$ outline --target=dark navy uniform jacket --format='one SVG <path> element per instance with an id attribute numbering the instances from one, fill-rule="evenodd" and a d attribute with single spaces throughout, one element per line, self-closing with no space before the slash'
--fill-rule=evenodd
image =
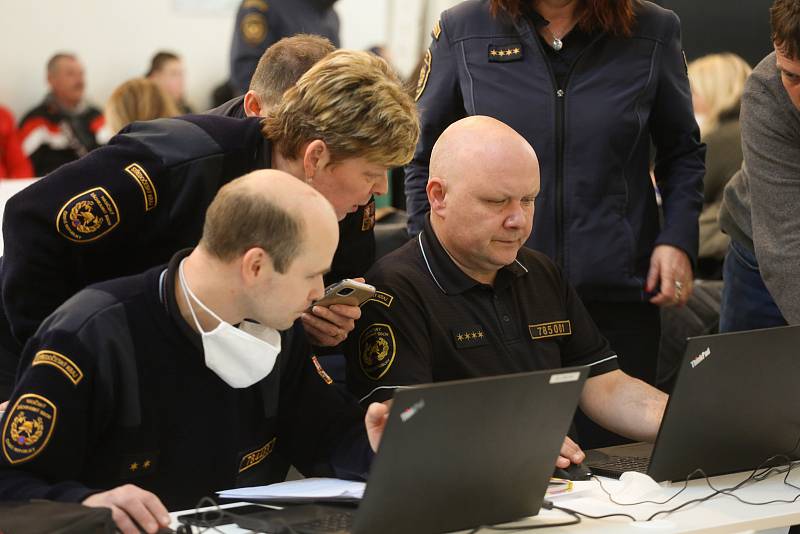
<path id="1" fill-rule="evenodd" d="M 14 337 L 0 335 L 5 348 L 5 376 L 12 375 L 21 346 L 34 332 L 42 320 L 73 294 L 92 283 L 141 272 L 166 261 L 179 249 L 196 245 L 201 235 L 206 209 L 222 184 L 254 170 L 271 167 L 271 143 L 262 137 L 259 118 L 241 120 L 208 114 L 136 123 L 128 127 L 108 145 L 34 183 L 10 199 L 6 205 L 3 226 L 5 249 L 0 270 L 3 311 Z M 374 209 L 365 209 L 359 219 L 353 218 L 341 228 L 340 250 L 347 250 L 349 240 L 368 241 L 355 253 L 337 253 L 329 280 L 334 276 L 346 277 L 361 276 L 374 259 Z M 0 333 L 9 326 L 0 324 Z"/>
<path id="2" fill-rule="evenodd" d="M 24 349 L 22 371 L 3 420 L 0 448 L 0 500 L 25 500 L 36 498 L 80 502 L 90 494 L 131 482 L 158 495 L 168 509 L 193 508 L 201 498 L 227 488 L 282 482 L 291 463 L 307 475 L 352 477 L 365 475 L 372 457 L 363 423 L 363 411 L 329 384 L 324 371 L 316 369 L 300 322 L 282 334 L 282 350 L 270 375 L 249 388 L 233 389 L 205 366 L 201 339 L 180 315 L 175 298 L 174 286 L 178 263 L 189 251 L 174 256 L 169 266 L 156 267 L 142 274 L 108 281 L 84 289 L 52 313 Z"/>
<path id="3" fill-rule="evenodd" d="M 362 308 L 362 316 L 346 343 L 348 389 L 364 402 L 382 401 L 391 398 L 394 388 L 417 384 L 583 365 L 591 365 L 591 377 L 618 369 L 616 355 L 595 325 L 582 303 L 554 263 L 542 254 L 523 247 L 513 263 L 500 269 L 493 285 L 479 283 L 464 273 L 448 255 L 426 219 L 423 230 L 418 236 L 378 261 L 368 273 L 368 280 L 379 290 Z"/>
<path id="4" fill-rule="evenodd" d="M 16 340 L 21 344 L 31 337 L 41 322 L 70 296 L 90 284 L 122 276 L 140 273 L 151 267 L 167 262 L 176 251 L 196 245 L 200 238 L 206 209 L 222 185 L 253 170 L 270 167 L 271 144 L 261 135 L 259 119 L 240 120 L 223 117 L 200 115 L 135 123 L 126 128 L 107 145 L 41 179 L 11 198 L 6 205 L 3 224 L 4 250 L 0 272 L 3 310 Z"/>
<path id="5" fill-rule="evenodd" d="M 231 87 L 241 95 L 248 90 L 251 78 L 261 57 L 267 48 L 282 38 L 301 33 L 317 34 L 327 38 L 337 47 L 339 46 L 339 19 L 332 7 L 336 0 L 243 0 L 237 13 L 230 56 Z"/>
<path id="6" fill-rule="evenodd" d="M 681 248 L 695 261 L 698 245 L 698 217 L 702 204 L 702 178 L 704 174 L 704 148 L 694 119 L 684 57 L 682 53 L 678 16 L 647 1 L 637 8 L 637 21 L 631 38 L 592 34 L 567 73 L 563 87 L 559 87 L 542 39 L 536 33 L 532 16 L 512 20 L 505 14 L 491 17 L 488 0 L 470 0 L 444 12 L 434 29 L 430 50 L 418 82 L 418 103 L 421 115 L 421 136 L 414 159 L 405 171 L 410 233 L 417 234 L 429 209 L 425 192 L 430 154 L 434 143 L 446 126 L 467 115 L 489 115 L 511 126 L 532 144 L 540 160 L 541 190 L 536 200 L 534 229 L 527 244 L 557 262 L 583 299 L 632 301 L 645 300 L 644 286 L 653 246 L 664 243 Z M 656 149 L 655 174 L 663 200 L 663 226 L 659 222 L 659 211 L 648 171 L 651 139 Z"/>

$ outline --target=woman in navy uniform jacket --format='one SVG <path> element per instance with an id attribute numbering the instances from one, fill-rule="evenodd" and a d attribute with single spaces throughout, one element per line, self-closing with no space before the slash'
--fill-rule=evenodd
<path id="1" fill-rule="evenodd" d="M 650 2 L 635 0 L 468 0 L 444 12 L 435 26 L 416 90 L 423 131 L 414 158 L 405 171 L 410 233 L 419 233 L 428 207 L 425 191 L 430 153 L 436 139 L 449 124 L 467 115 L 489 115 L 509 124 L 532 144 L 540 158 L 542 187 L 536 202 L 536 224 L 527 245 L 554 258 L 585 302 L 594 319 L 619 355 L 622 369 L 653 384 L 660 332 L 659 306 L 684 304 L 689 297 L 698 244 L 698 217 L 702 204 L 701 188 L 704 171 L 704 150 L 694 118 L 677 15 Z M 651 141 L 655 148 L 655 176 L 663 201 L 663 222 L 660 218 L 649 170 Z"/>

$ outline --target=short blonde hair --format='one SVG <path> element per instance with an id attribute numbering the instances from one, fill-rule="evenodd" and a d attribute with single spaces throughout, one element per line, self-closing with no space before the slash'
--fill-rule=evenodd
<path id="1" fill-rule="evenodd" d="M 115 134 L 131 122 L 155 119 L 180 115 L 176 105 L 169 95 L 154 82 L 144 78 L 135 78 L 125 82 L 115 89 L 106 105 L 105 118 L 110 130 Z"/>
<path id="2" fill-rule="evenodd" d="M 271 109 L 263 123 L 263 134 L 274 142 L 283 157 L 297 159 L 304 144 L 317 139 L 324 141 L 330 150 L 333 163 L 355 157 L 363 157 L 373 163 L 388 167 L 398 167 L 411 161 L 419 135 L 419 122 L 414 101 L 403 89 L 400 81 L 384 60 L 367 52 L 344 50 L 338 50 L 325 57 L 308 70 L 294 85 L 285 92 L 279 104 Z"/>
<path id="3" fill-rule="evenodd" d="M 731 53 L 706 55 L 691 62 L 688 67 L 688 74 L 692 92 L 701 97 L 709 109 L 707 120 L 703 127 L 703 135 L 712 131 L 718 126 L 720 115 L 729 112 L 738 110 L 746 81 L 752 70 L 750 66 L 739 56 Z"/>

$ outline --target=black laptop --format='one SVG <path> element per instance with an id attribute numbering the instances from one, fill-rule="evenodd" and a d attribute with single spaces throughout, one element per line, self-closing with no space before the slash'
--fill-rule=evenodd
<path id="1" fill-rule="evenodd" d="M 397 390 L 379 451 L 374 461 L 363 499 L 356 510 L 330 506 L 306 505 L 246 516 L 236 521 L 239 526 L 260 532 L 316 534 L 322 532 L 346 533 L 417 534 L 445 532 L 516 520 L 538 514 L 558 454 L 574 413 L 588 372 L 586 367 L 581 367 L 430 384 Z"/>
<path id="2" fill-rule="evenodd" d="M 689 338 L 685 354 L 654 445 L 640 443 L 588 450 L 586 462 L 594 474 L 615 477 L 626 471 L 643 471 L 656 481 L 677 481 L 701 477 L 699 473 L 692 474 L 698 467 L 710 476 L 755 469 L 772 456 L 784 455 L 792 459 L 800 459 L 800 326 L 783 327 Z M 777 465 L 788 463 L 784 457 L 771 463 Z"/>

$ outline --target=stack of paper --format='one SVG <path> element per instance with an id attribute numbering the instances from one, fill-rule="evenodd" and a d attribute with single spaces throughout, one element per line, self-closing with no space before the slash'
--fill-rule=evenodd
<path id="1" fill-rule="evenodd" d="M 329 478 L 308 478 L 299 480 L 285 482 L 262 486 L 238 488 L 217 492 L 220 498 L 244 501 L 269 501 L 292 502 L 327 501 L 356 501 L 362 498 L 366 483 L 360 482 Z"/>

